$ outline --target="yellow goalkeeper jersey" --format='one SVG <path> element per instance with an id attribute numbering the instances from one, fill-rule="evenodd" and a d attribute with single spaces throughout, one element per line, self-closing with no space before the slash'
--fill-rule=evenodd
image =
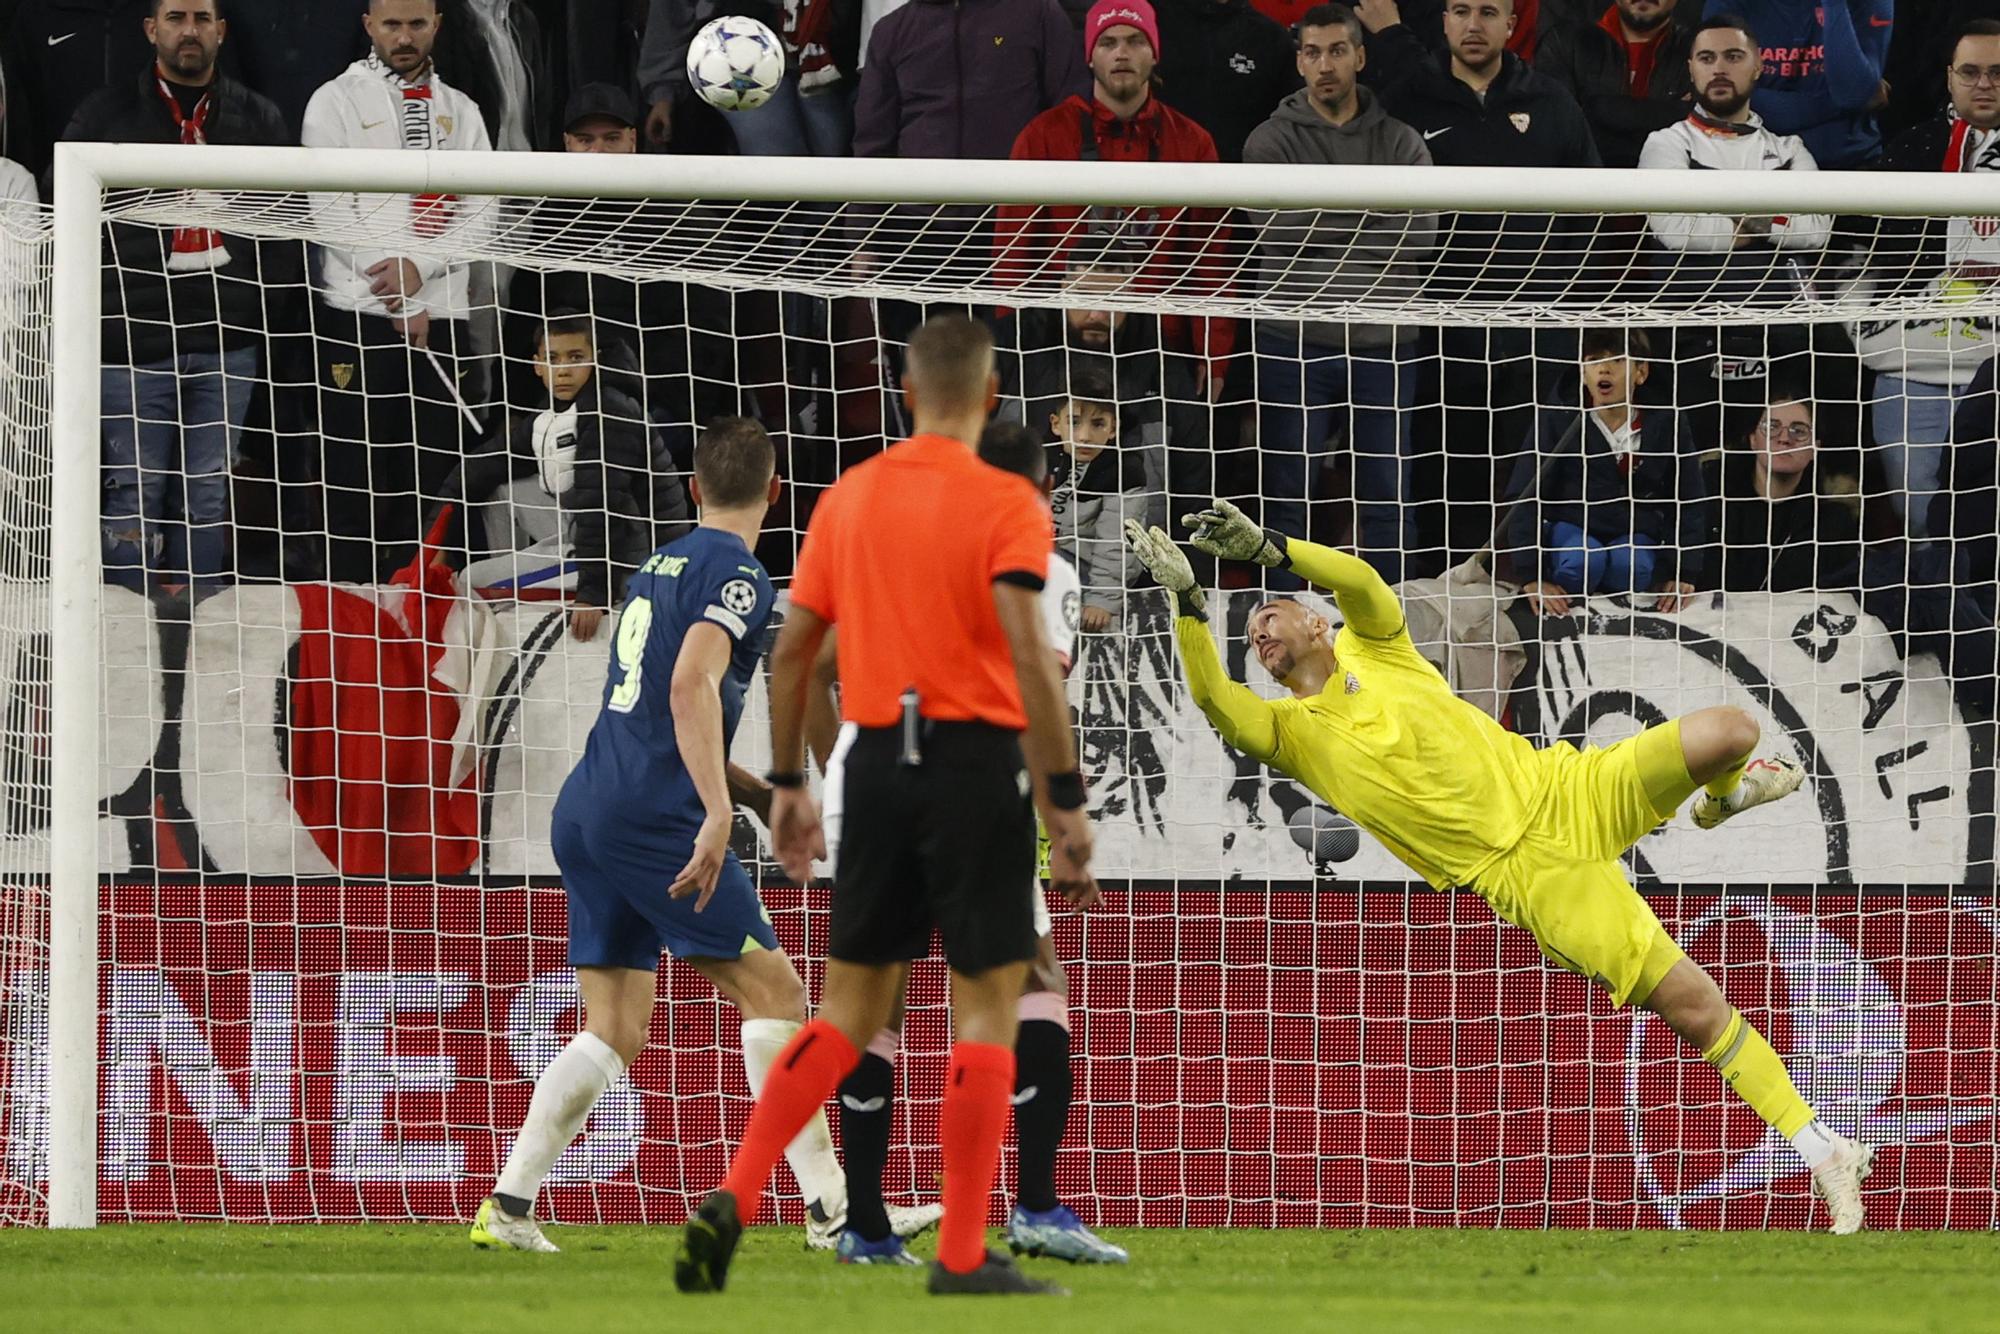
<path id="1" fill-rule="evenodd" d="M 1435 888 L 1468 884 L 1520 839 L 1547 794 L 1551 771 L 1530 743 L 1452 693 L 1447 682 L 1413 647 L 1395 595 L 1365 562 L 1296 540 L 1289 545 L 1293 571 L 1336 594 L 1348 622 L 1335 637 L 1336 670 L 1318 696 L 1267 701 L 1226 676 L 1206 623 L 1191 616 L 1178 618 L 1177 637 L 1194 698 L 1229 744 L 1295 779 L 1362 827 Z"/>

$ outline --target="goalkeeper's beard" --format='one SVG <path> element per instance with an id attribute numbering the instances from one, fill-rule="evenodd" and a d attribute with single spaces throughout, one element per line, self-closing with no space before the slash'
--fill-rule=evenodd
<path id="1" fill-rule="evenodd" d="M 1289 648 L 1281 643 L 1274 643 L 1272 647 L 1274 651 L 1270 657 L 1261 652 L 1257 655 L 1262 666 L 1281 684 L 1289 684 L 1289 679 L 1297 665 L 1295 657 Z"/>

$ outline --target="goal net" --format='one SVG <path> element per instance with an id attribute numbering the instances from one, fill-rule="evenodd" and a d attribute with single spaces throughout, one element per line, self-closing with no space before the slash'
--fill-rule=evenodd
<path id="1" fill-rule="evenodd" d="M 600 706 L 623 571 L 687 524 L 690 451 L 704 422 L 748 414 L 772 431 L 787 485 L 757 552 L 783 587 L 823 489 L 909 428 L 897 388 L 904 344 L 927 313 L 969 309 L 996 329 L 1001 412 L 1048 439 L 1059 547 L 1083 575 L 1070 685 L 1108 902 L 1054 926 L 1069 972 L 1078 1093 L 1057 1175 L 1065 1201 L 1101 1224 L 1806 1227 L 1814 1207 L 1797 1161 L 1671 1033 L 1550 960 L 1469 891 L 1431 892 L 1342 814 L 1219 741 L 1181 684 L 1165 599 L 1122 550 L 1122 520 L 1171 525 L 1220 494 L 1286 531 L 1357 550 L 1398 587 L 1415 641 L 1463 697 L 1539 744 L 1604 745 L 1701 706 L 1740 705 L 1809 777 L 1800 796 L 1706 834 L 1678 815 L 1627 854 L 1629 872 L 1673 934 L 1775 1044 L 1828 1125 L 1878 1146 L 1871 1226 L 1994 1227 L 2000 918 L 1992 901 L 1997 235 L 1959 179 L 1815 177 L 961 164 L 584 161 L 558 156 L 69 148 L 56 212 L 0 219 L 0 320 L 10 372 L 0 404 L 0 784 L 0 1220 L 437 1220 L 470 1216 L 506 1153 L 537 1075 L 579 1022 L 548 814 Z M 686 968 L 666 964 L 651 1046 L 552 1176 L 546 1206 L 560 1223 L 677 1221 L 717 1176 L 748 1115 L 732 1011 Z M 914 974 L 890 1198 L 936 1196 L 935 1126 L 949 1035 L 941 964 Z M 750 814 L 736 830 L 782 941 L 816 988 L 826 941 L 826 888 L 785 885 Z M 1247 619 L 1283 577 L 1206 563 L 1214 630 L 1231 674 L 1278 693 L 1245 647 Z M 758 683 L 732 758 L 765 767 L 769 715 Z"/>

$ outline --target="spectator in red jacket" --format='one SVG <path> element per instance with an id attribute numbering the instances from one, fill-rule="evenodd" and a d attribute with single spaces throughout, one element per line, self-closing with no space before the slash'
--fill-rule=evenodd
<path id="1" fill-rule="evenodd" d="M 1032 119 L 1016 140 L 1011 155 L 1015 160 L 1138 162 L 1217 162 L 1215 145 L 1207 130 L 1153 96 L 1159 45 L 1158 24 L 1149 0 L 1097 0 L 1085 21 L 1085 50 L 1094 82 L 1090 100 L 1074 95 Z M 1100 236 L 1136 257 L 1149 285 L 1173 285 L 1182 296 L 1221 291 L 1227 237 L 1220 210 L 1165 208 L 1121 209 L 1010 205 L 999 208 L 996 226 L 998 268 L 1003 282 L 1052 288 L 1060 283 L 1068 250 L 1084 235 Z M 1234 343 L 1234 326 L 1231 320 L 1172 317 L 1162 323 L 1168 340 L 1202 354 L 1204 388 L 1212 398 L 1219 390 L 1223 365 Z"/>

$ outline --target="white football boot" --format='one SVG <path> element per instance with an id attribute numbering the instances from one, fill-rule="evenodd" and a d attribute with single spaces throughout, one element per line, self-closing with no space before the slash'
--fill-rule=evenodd
<path id="1" fill-rule="evenodd" d="M 1837 1235 L 1850 1235 L 1861 1231 L 1866 1217 L 1861 1192 L 1862 1184 L 1871 1171 L 1875 1149 L 1838 1136 L 1839 1144 L 1833 1157 L 1812 1172 L 1812 1193 L 1826 1201 L 1831 1218 L 1830 1233 Z"/>
<path id="2" fill-rule="evenodd" d="M 1758 758 L 1748 764 L 1736 789 L 1726 797 L 1717 797 L 1704 790 L 1697 798 L 1691 812 L 1694 824 L 1703 830 L 1713 829 L 1734 816 L 1752 808 L 1778 800 L 1796 791 L 1804 781 L 1805 773 L 1801 766 L 1789 760 Z"/>
<path id="3" fill-rule="evenodd" d="M 548 1240 L 533 1217 L 516 1218 L 504 1212 L 493 1198 L 489 1197 L 479 1206 L 470 1233 L 470 1240 L 475 1247 L 483 1249 L 506 1249 L 542 1253 L 559 1253 L 559 1247 Z"/>

